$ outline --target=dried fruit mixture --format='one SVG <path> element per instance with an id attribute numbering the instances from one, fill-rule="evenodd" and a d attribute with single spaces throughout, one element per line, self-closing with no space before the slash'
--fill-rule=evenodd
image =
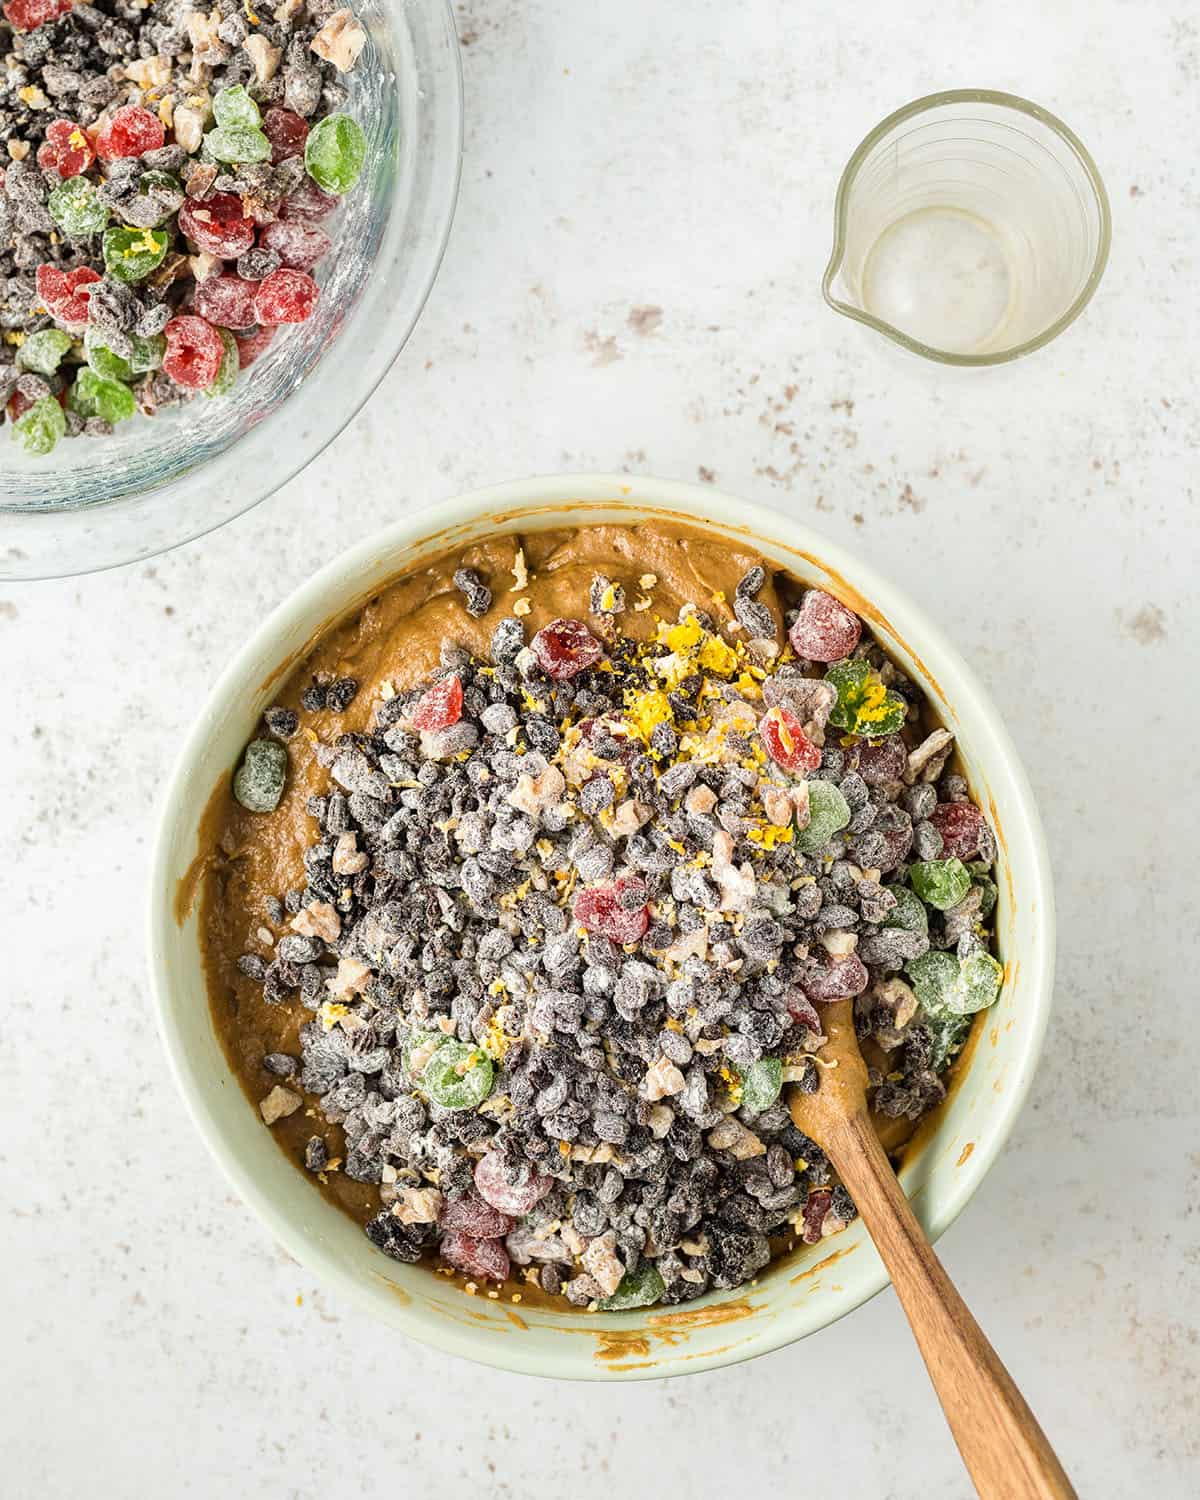
<path id="1" fill-rule="evenodd" d="M 99 0 L 5 0 L 0 35 L 5 67 L 0 109 L 0 402 L 14 439 L 31 455 L 48 454 L 62 437 L 109 435 L 116 424 L 199 395 L 221 396 L 268 346 L 278 328 L 310 318 L 321 292 L 314 273 L 332 244 L 323 223 L 358 180 L 366 144 L 361 127 L 344 111 L 347 76 L 365 47 L 366 31 L 337 0 L 281 0 L 262 9 L 221 0 L 206 9 L 182 0 Z"/>
<path id="2" fill-rule="evenodd" d="M 753 1279 L 780 1244 L 819 1242 L 856 1214 L 821 1150 L 791 1124 L 784 1091 L 821 1088 L 822 1006 L 852 996 L 877 1116 L 916 1119 L 945 1095 L 945 1073 L 979 1011 L 997 1000 L 1003 971 L 991 951 L 994 835 L 950 762 L 951 735 L 928 721 L 920 692 L 885 656 L 857 615 L 830 594 L 775 580 L 779 596 L 796 601 L 779 616 L 761 601 L 766 569 L 750 567 L 719 624 L 698 599 L 635 639 L 621 631 L 628 610 L 652 608 L 653 574 L 636 600 L 606 576 L 591 579 L 587 619 L 555 618 L 526 638 L 520 589 L 509 614 L 501 603 L 486 657 L 444 640 L 439 671 L 412 693 L 383 688 L 364 732 L 319 738 L 304 717 L 347 709 L 360 691 L 355 679 L 312 680 L 294 707 L 273 706 L 235 775 L 236 799 L 267 820 L 284 792 L 291 754 L 316 754 L 328 789 L 311 797 L 305 885 L 272 898 L 285 933 L 237 960 L 269 1004 L 299 1012 L 296 1049 L 262 1057 L 264 1075 L 277 1079 L 259 1105 L 269 1124 L 310 1108 L 305 1164 L 324 1181 L 338 1171 L 375 1192 L 366 1234 L 383 1253 L 406 1263 L 427 1258 L 464 1275 L 473 1290 L 514 1277 L 587 1309 L 681 1302 Z M 460 567 L 452 580 L 472 621 L 489 615 L 496 581 Z"/>

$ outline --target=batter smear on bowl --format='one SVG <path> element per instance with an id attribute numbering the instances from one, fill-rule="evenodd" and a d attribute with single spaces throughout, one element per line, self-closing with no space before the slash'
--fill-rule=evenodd
<path id="1" fill-rule="evenodd" d="M 214 1016 L 232 1065 L 282 1145 L 392 1258 L 453 1268 L 474 1287 L 515 1277 L 581 1307 L 612 1309 L 681 1302 L 753 1279 L 781 1245 L 818 1242 L 856 1213 L 821 1151 L 790 1123 L 784 1090 L 821 1088 L 822 1005 L 852 996 L 880 1128 L 915 1120 L 944 1097 L 946 1070 L 1002 983 L 987 925 L 996 898 L 993 833 L 950 763 L 952 739 L 848 606 L 771 568 L 753 552 L 685 528 L 661 523 L 500 537 L 436 561 L 395 582 L 322 637 L 289 682 L 207 815 L 203 933 Z"/>

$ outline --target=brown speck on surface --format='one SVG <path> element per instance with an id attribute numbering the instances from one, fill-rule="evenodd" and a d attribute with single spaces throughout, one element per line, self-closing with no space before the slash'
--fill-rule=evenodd
<path id="1" fill-rule="evenodd" d="M 916 513 L 923 511 L 926 505 L 926 501 L 914 493 L 910 484 L 906 482 L 899 497 L 899 505 L 903 508 L 907 508 Z"/>
<path id="2" fill-rule="evenodd" d="M 14 619 L 18 617 L 18 611 L 16 605 L 8 600 L 0 600 L 0 619 Z"/>
<path id="3" fill-rule="evenodd" d="M 957 1167 L 963 1166 L 973 1153 L 975 1146 L 975 1142 L 967 1142 L 963 1148 L 956 1162 Z"/>
<path id="4" fill-rule="evenodd" d="M 604 367 L 622 359 L 622 353 L 613 336 L 602 337 L 594 330 L 587 330 L 584 335 L 584 349 L 592 355 L 592 365 L 598 367 Z"/>
<path id="5" fill-rule="evenodd" d="M 831 411 L 843 411 L 848 417 L 853 415 L 855 404 L 854 400 L 850 398 L 841 398 L 833 400 L 830 404 Z"/>
<path id="6" fill-rule="evenodd" d="M 635 335 L 642 337 L 650 337 L 660 329 L 663 318 L 663 309 L 655 305 L 633 306 L 628 317 L 628 325 Z"/>
<path id="7" fill-rule="evenodd" d="M 854 512 L 851 519 L 854 525 L 862 527 L 861 526 L 865 525 L 865 516 L 860 512 Z"/>
<path id="8" fill-rule="evenodd" d="M 1144 193 L 1138 184 L 1130 184 L 1129 193 L 1130 198 L 1137 198 L 1145 195 Z"/>
<path id="9" fill-rule="evenodd" d="M 1118 623 L 1123 633 L 1142 646 L 1154 645 L 1165 639 L 1167 634 L 1164 611 L 1156 605 L 1148 604 L 1127 619 L 1121 610 L 1117 612 Z"/>
<path id="10" fill-rule="evenodd" d="M 700 464 L 698 468 L 698 476 L 701 481 L 708 484 L 715 484 L 716 476 L 716 472 Z"/>

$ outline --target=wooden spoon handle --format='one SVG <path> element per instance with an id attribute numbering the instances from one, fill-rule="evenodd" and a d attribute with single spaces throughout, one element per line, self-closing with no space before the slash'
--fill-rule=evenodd
<path id="1" fill-rule="evenodd" d="M 902 1191 L 865 1111 L 857 1110 L 828 1125 L 826 1149 L 853 1197 L 889 1273 L 966 1466 L 982 1500 L 1077 1500 L 1076 1493 L 1030 1409 L 937 1258 Z"/>

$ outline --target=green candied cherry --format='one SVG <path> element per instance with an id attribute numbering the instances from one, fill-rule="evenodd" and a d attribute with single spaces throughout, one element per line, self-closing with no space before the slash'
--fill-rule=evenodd
<path id="1" fill-rule="evenodd" d="M 304 160 L 307 172 L 324 191 L 337 195 L 345 194 L 353 187 L 362 170 L 366 148 L 365 136 L 356 121 L 346 114 L 330 114 L 316 124 L 310 131 L 305 144 Z"/>
<path id="2" fill-rule="evenodd" d="M 160 333 L 146 337 L 133 335 L 131 339 L 132 347 L 129 362 L 133 375 L 143 374 L 161 368 L 166 353 L 167 343 L 165 336 Z"/>
<path id="3" fill-rule="evenodd" d="M 960 903 L 967 894 L 971 885 L 971 877 L 964 864 L 957 857 L 948 859 L 918 862 L 911 865 L 909 877 L 914 891 L 928 905 L 940 911 L 946 911 Z"/>
<path id="4" fill-rule="evenodd" d="M 990 1007 L 998 999 L 1003 979 L 1004 968 L 995 957 L 986 951 L 979 951 L 962 960 L 958 985 L 952 997 L 952 1007 L 957 1015 L 970 1015 Z"/>
<path id="5" fill-rule="evenodd" d="M 969 1033 L 971 1022 L 969 1016 L 949 1016 L 935 1021 L 927 1016 L 923 1023 L 930 1034 L 932 1044 L 929 1067 L 935 1072 L 939 1072 L 959 1048 Z"/>
<path id="6" fill-rule="evenodd" d="M 66 433 L 66 419 L 58 400 L 53 396 L 46 396 L 34 403 L 12 426 L 12 436 L 30 455 L 41 456 L 49 453 Z"/>
<path id="7" fill-rule="evenodd" d="M 742 1087 L 741 1106 L 756 1114 L 764 1111 L 774 1104 L 780 1093 L 782 1085 L 782 1062 L 777 1058 L 763 1057 L 740 1071 Z"/>
<path id="8" fill-rule="evenodd" d="M 830 713 L 829 722 L 846 732 L 869 739 L 881 738 L 893 734 L 903 726 L 907 713 L 907 704 L 901 696 L 885 686 L 880 677 L 863 658 L 854 658 L 831 665 L 824 678 L 837 690 L 837 701 Z"/>
<path id="9" fill-rule="evenodd" d="M 85 238 L 103 231 L 108 224 L 109 209 L 101 200 L 94 184 L 85 177 L 77 176 L 62 181 L 51 191 L 47 200 L 47 208 L 50 216 L 59 229 L 70 238 Z"/>
<path id="10" fill-rule="evenodd" d="M 214 380 L 205 390 L 205 395 L 210 398 L 219 397 L 228 393 L 234 386 L 240 369 L 239 348 L 233 335 L 227 330 L 218 328 L 217 332 L 221 340 L 224 351 Z"/>
<path id="11" fill-rule="evenodd" d="M 897 903 L 885 917 L 882 925 L 886 928 L 896 928 L 924 935 L 928 935 L 928 915 L 924 904 L 918 895 L 907 887 L 897 886 L 888 886 Z"/>
<path id="12" fill-rule="evenodd" d="M 491 1059 L 478 1047 L 451 1040 L 437 1048 L 426 1064 L 421 1076 L 422 1086 L 432 1101 L 449 1110 L 465 1110 L 474 1108 L 486 1099 L 492 1088 L 495 1070 Z"/>
<path id="13" fill-rule="evenodd" d="M 127 381 L 132 379 L 133 372 L 131 362 L 116 353 L 103 344 L 102 339 L 96 329 L 88 328 L 84 336 L 84 348 L 88 367 L 104 380 Z"/>
<path id="14" fill-rule="evenodd" d="M 172 218 L 184 200 L 185 194 L 181 182 L 170 173 L 158 170 L 148 170 L 139 177 L 137 197 L 126 211 L 129 223 L 138 226 L 159 227 Z"/>
<path id="15" fill-rule="evenodd" d="M 102 241 L 102 252 L 106 270 L 119 281 L 130 283 L 141 281 L 160 265 L 166 256 L 170 242 L 170 234 L 164 230 L 115 227 L 105 231 Z"/>
<path id="16" fill-rule="evenodd" d="M 103 377 L 89 366 L 79 370 L 68 397 L 69 405 L 84 418 L 97 418 L 114 424 L 132 417 L 137 409 L 131 389 L 119 380 Z"/>
<path id="17" fill-rule="evenodd" d="M 926 1014 L 933 1019 L 940 1019 L 957 1013 L 949 1003 L 949 998 L 959 980 L 960 962 L 955 954 L 937 950 L 932 950 L 919 957 L 911 960 L 905 966 L 915 994 Z"/>
<path id="18" fill-rule="evenodd" d="M 234 777 L 233 790 L 236 800 L 249 811 L 264 813 L 273 812 L 278 806 L 285 786 L 288 759 L 285 747 L 274 740 L 257 739 L 248 744 L 243 760 Z"/>
<path id="19" fill-rule="evenodd" d="M 808 782 L 809 796 L 809 820 L 807 825 L 795 835 L 795 845 L 803 854 L 816 854 L 825 848 L 834 834 L 847 826 L 851 818 L 850 808 L 840 789 L 828 781 L 817 779 Z"/>
<path id="20" fill-rule="evenodd" d="M 985 876 L 973 878 L 973 884 L 981 890 L 981 899 L 978 914 L 979 919 L 982 923 L 989 918 L 995 907 L 998 897 L 998 889 L 994 881 Z"/>
<path id="21" fill-rule="evenodd" d="M 204 146 L 213 160 L 226 164 L 252 164 L 268 160 L 271 154 L 271 144 L 265 133 L 258 129 L 238 126 L 218 126 L 204 136 Z"/>
<path id="22" fill-rule="evenodd" d="M 916 996 L 927 1016 L 936 1021 L 971 1015 L 992 1005 L 998 997 L 1003 977 L 1003 968 L 993 956 L 986 952 L 977 952 L 962 960 L 950 952 L 931 951 L 907 963 L 906 968 Z"/>
<path id="23" fill-rule="evenodd" d="M 73 343 L 71 336 L 59 329 L 49 328 L 28 335 L 18 349 L 15 362 L 18 368 L 35 372 L 45 376 L 53 374 Z"/>
<path id="24" fill-rule="evenodd" d="M 665 1287 L 661 1274 L 652 1262 L 644 1259 L 636 1270 L 626 1273 L 614 1293 L 598 1302 L 598 1310 L 609 1311 L 631 1310 L 656 1303 L 662 1298 Z"/>
<path id="25" fill-rule="evenodd" d="M 241 84 L 219 90 L 214 96 L 212 102 L 212 113 L 219 127 L 251 129 L 258 128 L 261 122 L 260 108 Z"/>

